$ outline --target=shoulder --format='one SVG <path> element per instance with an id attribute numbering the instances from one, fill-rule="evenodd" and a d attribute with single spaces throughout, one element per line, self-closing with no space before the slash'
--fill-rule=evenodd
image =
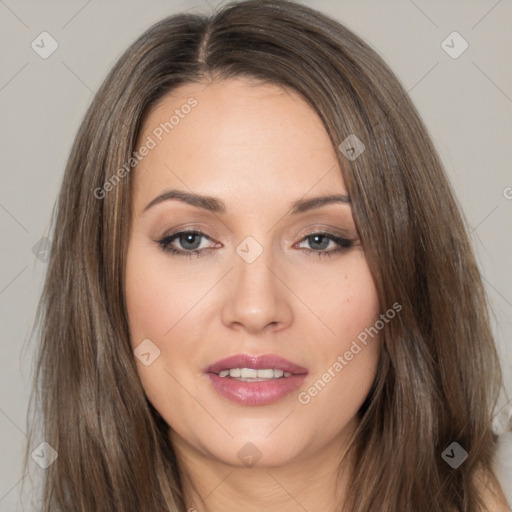
<path id="1" fill-rule="evenodd" d="M 510 512 L 512 511 L 505 497 L 498 481 L 492 478 L 488 475 L 484 475 L 480 472 L 476 478 L 476 482 L 478 490 L 487 510 L 481 512 Z"/>

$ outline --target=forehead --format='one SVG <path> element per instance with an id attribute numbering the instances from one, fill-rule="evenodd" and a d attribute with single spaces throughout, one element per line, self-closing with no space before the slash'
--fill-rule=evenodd
<path id="1" fill-rule="evenodd" d="M 209 84 L 201 83 L 183 85 L 161 99 L 146 116 L 136 147 L 148 146 L 152 147 L 138 164 L 135 173 L 135 201 L 149 200 L 167 186 L 221 197 L 228 203 L 244 203 L 248 198 L 274 200 L 296 199 L 307 193 L 346 193 L 336 153 L 320 117 L 298 93 L 272 85 L 254 83 L 244 79 L 230 79 Z"/>

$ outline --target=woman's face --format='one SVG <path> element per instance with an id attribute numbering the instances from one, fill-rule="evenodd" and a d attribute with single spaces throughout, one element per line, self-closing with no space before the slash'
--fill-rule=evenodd
<path id="1" fill-rule="evenodd" d="M 368 330 L 379 319 L 379 305 L 376 289 L 359 242 L 336 154 L 320 118 L 297 94 L 272 86 L 251 84 L 241 79 L 203 84 L 188 84 L 167 95 L 146 117 L 137 146 L 141 160 L 134 172 L 133 220 L 126 270 L 126 295 L 131 338 L 142 383 L 150 401 L 171 427 L 172 440 L 200 456 L 234 465 L 278 466 L 312 456 L 338 444 L 353 430 L 356 414 L 373 384 L 378 362 L 379 334 L 368 336 Z M 314 202 L 315 197 L 340 196 L 336 202 Z M 202 196 L 189 201 L 177 199 L 175 190 L 188 197 Z"/>

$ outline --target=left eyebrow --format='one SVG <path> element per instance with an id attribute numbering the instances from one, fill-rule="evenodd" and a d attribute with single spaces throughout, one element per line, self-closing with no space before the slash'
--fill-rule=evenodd
<path id="1" fill-rule="evenodd" d="M 305 212 L 310 210 L 319 208 L 329 204 L 336 203 L 350 204 L 351 202 L 349 195 L 329 195 L 327 196 L 322 196 L 316 197 L 309 199 L 301 199 L 294 202 L 291 206 L 291 214 L 297 214 Z"/>
<path id="2" fill-rule="evenodd" d="M 144 212 L 155 205 L 170 200 L 177 200 L 214 213 L 225 214 L 227 210 L 225 203 L 221 200 L 215 197 L 197 194 L 175 189 L 171 189 L 157 196 L 144 208 Z M 329 204 L 336 203 L 351 204 L 350 196 L 337 194 L 333 195 L 321 196 L 308 199 L 300 199 L 293 202 L 290 207 L 292 216 L 294 215 L 322 207 Z"/>

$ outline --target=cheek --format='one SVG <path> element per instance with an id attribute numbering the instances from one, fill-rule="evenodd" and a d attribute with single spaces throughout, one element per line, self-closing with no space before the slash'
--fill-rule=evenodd
<path id="1" fill-rule="evenodd" d="M 335 346 L 336 350 L 335 359 L 331 356 L 328 368 L 333 372 L 341 377 L 338 381 L 338 385 L 344 387 L 347 391 L 346 397 L 350 394 L 354 397 L 356 402 L 362 400 L 373 382 L 377 367 L 380 350 L 380 328 L 375 328 L 381 314 L 379 300 L 375 285 L 365 259 L 361 257 L 354 266 L 345 286 L 339 286 L 342 295 L 340 313 L 334 323 L 334 329 L 337 334 Z"/>
<path id="2" fill-rule="evenodd" d="M 155 257 L 154 249 L 145 245 L 134 245 L 128 251 L 126 275 L 126 300 L 132 343 L 135 347 L 142 339 L 150 338 L 157 344 L 163 344 L 164 338 L 168 337 L 171 331 L 180 319 L 187 315 L 197 298 L 199 292 L 196 287 L 192 286 L 191 279 L 182 273 L 178 272 L 176 266 L 171 266 L 165 255 Z"/>
<path id="3" fill-rule="evenodd" d="M 381 322 L 379 318 L 381 314 L 377 290 L 365 259 L 361 257 L 348 260 L 345 269 L 332 279 L 322 295 L 317 293 L 318 306 L 323 305 L 322 320 L 329 326 L 330 334 L 323 337 L 310 355 L 310 360 L 315 362 L 314 369 L 297 398 L 299 403 L 305 408 L 309 417 L 323 418 L 318 423 L 324 431 L 333 435 L 354 417 L 368 394 L 374 381 L 378 365 L 381 345 Z"/>
<path id="4" fill-rule="evenodd" d="M 160 413 L 166 411 L 166 405 L 170 400 L 179 411 L 183 395 L 173 376 L 180 381 L 183 363 L 189 361 L 194 347 L 187 343 L 171 343 L 170 339 L 176 332 L 185 327 L 188 317 L 186 317 L 187 304 L 193 303 L 193 295 L 183 283 L 185 277 L 177 276 L 164 257 L 156 256 L 154 249 L 143 243 L 137 243 L 137 239 L 129 247 L 126 267 L 125 292 L 131 344 L 137 357 L 139 345 L 145 347 L 141 353 L 150 353 L 150 361 L 147 366 L 142 359 L 137 360 L 138 373 L 147 397 Z M 147 340 L 151 340 L 151 344 L 147 345 Z"/>
<path id="5" fill-rule="evenodd" d="M 301 296 L 305 297 L 318 318 L 317 323 L 320 328 L 326 326 L 325 334 L 322 338 L 322 345 L 326 351 L 341 350 L 362 331 L 375 323 L 379 316 L 380 310 L 379 300 L 373 279 L 365 259 L 363 253 L 355 253 L 345 259 L 340 265 L 339 270 L 333 270 L 333 267 L 326 266 L 322 268 L 314 275 L 314 281 L 309 278 L 297 278 L 303 285 L 300 291 Z"/>
<path id="6" fill-rule="evenodd" d="M 201 273 L 184 271 L 186 265 L 174 263 L 166 253 L 155 253 L 155 248 L 135 238 L 128 250 L 125 285 L 126 302 L 132 348 L 136 349 L 145 340 L 151 340 L 159 356 L 148 366 L 138 363 L 139 373 L 149 397 L 171 391 L 175 385 L 171 375 L 182 381 L 185 375 L 195 363 L 200 354 L 196 341 L 201 339 L 201 325 L 207 322 L 207 316 L 204 309 L 209 303 L 209 297 L 204 297 L 211 284 L 211 277 L 201 275 Z"/>
<path id="7" fill-rule="evenodd" d="M 132 344 L 137 345 L 143 338 L 149 338 L 157 342 L 171 326 L 169 312 L 173 310 L 172 294 L 161 275 L 159 280 L 154 268 L 150 269 L 138 270 L 127 279 L 126 290 L 127 306 L 130 328 L 132 335 Z"/>

